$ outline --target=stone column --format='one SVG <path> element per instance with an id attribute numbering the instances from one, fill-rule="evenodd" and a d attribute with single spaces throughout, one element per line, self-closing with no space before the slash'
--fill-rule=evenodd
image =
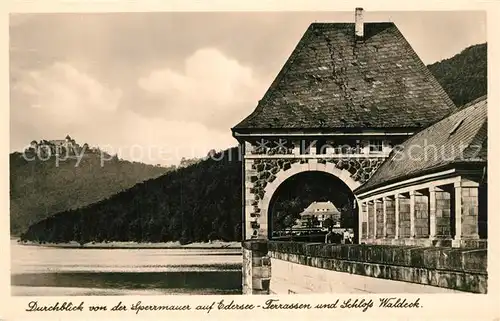
<path id="1" fill-rule="evenodd" d="M 402 239 L 406 239 L 411 237 L 411 216 L 410 218 L 411 210 L 411 206 L 409 197 L 404 194 L 399 194 L 399 198 L 398 200 L 399 204 L 398 209 L 399 207 L 399 231 L 398 238 Z"/>
<path id="2" fill-rule="evenodd" d="M 368 234 L 368 239 L 374 239 L 375 232 L 374 234 L 375 228 L 375 212 L 374 203 L 373 201 L 369 201 L 368 203 L 367 201 L 368 218 L 367 222 Z"/>
<path id="3" fill-rule="evenodd" d="M 410 237 L 408 238 L 413 239 L 415 235 L 415 191 L 411 191 L 409 192 L 410 200 Z"/>
<path id="4" fill-rule="evenodd" d="M 367 224 L 368 219 L 366 202 L 361 202 L 360 204 L 359 219 L 359 239 L 358 243 L 361 243 L 362 240 L 366 240 L 368 235 Z"/>
<path id="5" fill-rule="evenodd" d="M 400 201 L 399 203 L 400 194 L 395 194 L 394 198 L 395 204 L 395 216 L 394 239 L 398 239 L 400 234 L 400 222 L 399 224 L 400 218 Z"/>
<path id="6" fill-rule="evenodd" d="M 444 188 L 436 187 L 435 190 L 435 233 L 436 231 L 435 238 L 448 239 L 451 237 L 451 226 L 450 222 L 451 218 L 451 206 L 452 208 L 451 199 L 451 193 Z"/>
<path id="7" fill-rule="evenodd" d="M 384 236 L 383 232 L 384 228 L 383 215 L 383 203 L 382 199 L 378 199 L 374 201 L 375 205 L 375 238 L 383 238 Z"/>
<path id="8" fill-rule="evenodd" d="M 478 183 L 468 180 L 463 179 L 459 182 L 455 183 L 455 225 L 456 223 L 455 231 L 455 246 L 459 246 L 462 239 L 473 240 L 479 239 L 478 230 L 478 216 L 479 210 L 478 203 Z"/>
<path id="9" fill-rule="evenodd" d="M 269 294 L 271 275 L 271 267 L 270 258 L 268 255 L 268 244 L 266 240 L 247 240 L 242 243 L 243 265 L 242 263 L 242 286 L 243 294 L 251 295 L 254 294 Z"/>
<path id="10" fill-rule="evenodd" d="M 387 236 L 387 199 L 385 196 L 382 200 L 383 218 L 383 222 L 382 237 L 385 239 Z"/>
<path id="11" fill-rule="evenodd" d="M 415 207 L 414 205 L 415 211 L 414 221 L 415 229 L 415 238 L 429 238 L 429 197 L 425 191 L 416 191 L 414 196 L 415 202 Z"/>
<path id="12" fill-rule="evenodd" d="M 433 240 L 436 236 L 436 188 L 435 186 L 431 186 L 430 188 L 429 186 L 429 239 Z"/>
<path id="13" fill-rule="evenodd" d="M 460 182 L 454 184 L 455 192 L 455 214 L 455 229 L 454 246 L 460 246 L 460 242 L 462 237 L 462 188 Z"/>
<path id="14" fill-rule="evenodd" d="M 463 221 L 462 232 L 462 237 L 469 239 L 479 239 L 478 226 L 479 228 L 478 214 L 479 216 L 479 184 L 475 182 L 471 181 L 462 182 L 462 217 Z"/>
<path id="15" fill-rule="evenodd" d="M 384 198 L 385 208 L 385 227 L 386 225 L 385 233 L 385 237 L 390 238 L 395 238 L 396 223 L 395 214 L 395 200 L 392 196 L 390 197 L 386 197 Z"/>

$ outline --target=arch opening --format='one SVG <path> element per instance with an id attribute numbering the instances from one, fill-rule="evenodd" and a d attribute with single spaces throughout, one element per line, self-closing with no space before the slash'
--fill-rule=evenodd
<path id="1" fill-rule="evenodd" d="M 344 237 L 349 236 L 348 243 L 356 243 L 358 239 L 358 203 L 350 187 L 341 179 L 333 174 L 322 171 L 303 171 L 287 178 L 278 186 L 271 197 L 267 211 L 268 217 L 268 238 L 278 240 L 288 240 L 308 242 L 325 242 L 325 237 L 328 232 L 333 233 L 333 237 L 328 238 L 333 243 L 342 243 Z M 348 234 L 342 232 L 348 230 Z"/>

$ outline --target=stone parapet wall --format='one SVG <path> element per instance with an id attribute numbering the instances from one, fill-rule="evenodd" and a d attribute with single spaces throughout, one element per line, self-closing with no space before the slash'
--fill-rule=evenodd
<path id="1" fill-rule="evenodd" d="M 272 258 L 323 269 L 383 279 L 408 282 L 476 293 L 487 293 L 487 249 L 444 248 L 430 247 L 394 246 L 374 245 L 344 245 L 330 244 L 285 242 L 269 241 L 269 254 Z"/>
<path id="2" fill-rule="evenodd" d="M 458 240 L 454 240 L 450 238 L 446 239 L 441 239 L 437 238 L 433 239 L 420 238 L 408 239 L 391 239 L 393 238 L 375 239 L 370 238 L 361 240 L 361 244 L 382 245 L 405 246 L 432 247 L 450 247 L 454 246 L 470 250 L 473 249 L 486 249 L 488 244 L 487 240 L 473 240 L 466 239 Z"/>

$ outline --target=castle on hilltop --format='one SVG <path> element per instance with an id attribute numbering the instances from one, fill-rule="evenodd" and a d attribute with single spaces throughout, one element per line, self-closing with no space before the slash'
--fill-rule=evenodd
<path id="1" fill-rule="evenodd" d="M 67 135 L 65 139 L 47 140 L 41 140 L 38 142 L 35 140 L 33 140 L 27 150 L 45 156 L 62 155 L 60 154 L 71 155 L 75 155 L 79 154 L 83 151 L 95 151 L 95 148 L 90 149 L 87 143 L 80 145 L 74 139 Z"/>

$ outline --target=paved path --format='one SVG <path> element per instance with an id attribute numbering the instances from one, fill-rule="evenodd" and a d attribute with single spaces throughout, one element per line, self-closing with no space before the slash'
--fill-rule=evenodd
<path id="1" fill-rule="evenodd" d="M 276 294 L 339 293 L 447 293 L 463 293 L 465 292 L 431 286 L 398 281 L 375 278 L 340 272 L 317 268 L 276 259 L 271 259 L 272 277 L 270 287 L 271 291 Z"/>

